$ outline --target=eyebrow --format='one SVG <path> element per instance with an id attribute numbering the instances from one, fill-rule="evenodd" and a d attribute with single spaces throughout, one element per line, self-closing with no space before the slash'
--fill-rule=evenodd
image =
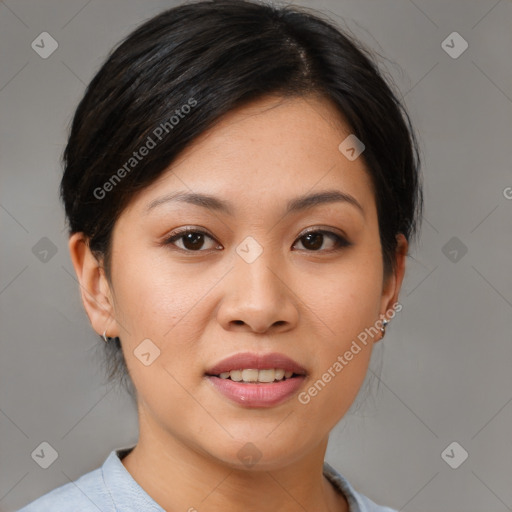
<path id="1" fill-rule="evenodd" d="M 156 199 L 149 203 L 145 210 L 146 213 L 160 205 L 170 202 L 184 202 L 234 216 L 234 210 L 233 205 L 229 202 L 208 194 L 180 191 L 171 193 Z M 309 209 L 322 204 L 329 204 L 337 202 L 341 202 L 350 204 L 357 208 L 364 217 L 365 213 L 363 208 L 356 198 L 349 194 L 336 190 L 327 190 L 321 192 L 303 195 L 289 201 L 286 208 L 285 215 Z"/>

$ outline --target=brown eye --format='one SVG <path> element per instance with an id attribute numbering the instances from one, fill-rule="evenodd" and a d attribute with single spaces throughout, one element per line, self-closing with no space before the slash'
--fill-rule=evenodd
<path id="1" fill-rule="evenodd" d="M 168 245 L 172 244 L 185 251 L 194 252 L 201 252 L 201 250 L 207 250 L 213 248 L 220 246 L 213 244 L 212 247 L 203 248 L 206 240 L 208 239 L 214 242 L 213 238 L 203 231 L 190 229 L 185 229 L 172 235 L 164 241 L 164 245 Z M 181 247 L 176 244 L 177 241 L 181 241 L 182 245 Z"/>
<path id="2" fill-rule="evenodd" d="M 320 230 L 311 231 L 300 237 L 301 242 L 305 250 L 318 252 L 324 245 L 326 239 L 332 242 L 326 244 L 331 248 L 324 248 L 324 250 L 329 251 L 336 250 L 343 247 L 347 247 L 351 245 L 346 239 L 332 232 Z"/>

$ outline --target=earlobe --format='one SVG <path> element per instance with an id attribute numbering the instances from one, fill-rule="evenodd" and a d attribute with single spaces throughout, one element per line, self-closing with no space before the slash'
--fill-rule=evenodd
<path id="1" fill-rule="evenodd" d="M 112 297 L 109 285 L 105 275 L 104 270 L 100 263 L 92 253 L 89 247 L 88 241 L 83 233 L 74 233 L 69 238 L 68 245 L 73 266 L 79 283 L 82 302 L 92 326 L 97 333 L 102 335 L 106 328 L 108 336 L 113 337 L 119 335 L 118 328 L 115 318 Z"/>

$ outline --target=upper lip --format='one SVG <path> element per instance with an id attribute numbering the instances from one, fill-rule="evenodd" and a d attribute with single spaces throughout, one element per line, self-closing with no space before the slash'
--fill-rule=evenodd
<path id="1" fill-rule="evenodd" d="M 305 375 L 306 371 L 302 366 L 292 359 L 285 355 L 280 353 L 256 354 L 258 353 L 238 353 L 219 362 L 209 369 L 206 373 L 208 375 L 216 375 L 233 370 L 248 369 L 256 369 L 260 370 L 267 369 L 283 369 L 286 371 L 291 371 L 297 374 Z"/>

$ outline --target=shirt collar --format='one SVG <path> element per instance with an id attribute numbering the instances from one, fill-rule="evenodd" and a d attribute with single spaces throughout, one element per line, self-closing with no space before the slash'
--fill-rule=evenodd
<path id="1" fill-rule="evenodd" d="M 105 485 L 114 503 L 115 510 L 126 512 L 139 512 L 142 510 L 150 512 L 166 512 L 163 508 L 158 505 L 134 479 L 122 463 L 121 459 L 132 451 L 134 446 L 117 449 L 112 451 L 105 461 L 102 467 L 102 474 Z"/>

